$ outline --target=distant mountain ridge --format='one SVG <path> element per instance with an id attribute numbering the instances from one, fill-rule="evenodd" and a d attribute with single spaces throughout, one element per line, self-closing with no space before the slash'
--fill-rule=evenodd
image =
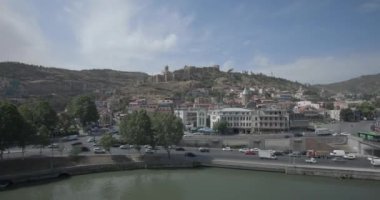
<path id="1" fill-rule="evenodd" d="M 329 84 L 321 85 L 317 85 L 317 87 L 326 89 L 330 92 L 337 93 L 337 92 L 348 93 L 352 93 L 371 94 L 380 95 L 380 73 L 378 74 L 370 75 L 366 75 L 355 78 L 340 82 Z"/>

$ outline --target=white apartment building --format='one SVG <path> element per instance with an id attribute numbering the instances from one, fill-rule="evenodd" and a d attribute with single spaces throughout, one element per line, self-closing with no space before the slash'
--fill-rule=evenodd
<path id="1" fill-rule="evenodd" d="M 272 109 L 274 108 L 268 109 L 252 110 L 240 108 L 223 108 L 225 109 L 211 111 L 210 118 L 211 128 L 213 128 L 215 123 L 222 120 L 226 121 L 229 129 L 234 133 L 242 133 L 246 134 L 255 133 L 259 133 L 269 131 L 285 131 L 289 129 L 289 114 L 284 110 Z"/>
<path id="2" fill-rule="evenodd" d="M 217 110 L 213 110 L 210 115 L 210 122 L 211 128 L 213 128 L 215 123 L 222 120 L 226 121 L 229 129 L 230 129 L 235 133 L 251 133 L 252 129 L 252 111 L 248 109 L 238 108 L 223 108 L 225 109 Z"/>
<path id="3" fill-rule="evenodd" d="M 176 109 L 174 112 L 174 113 L 177 117 L 181 118 L 184 125 L 189 128 L 201 128 L 206 127 L 207 114 L 207 110 L 205 109 L 199 108 L 193 109 L 195 108 L 191 108 L 187 109 Z"/>

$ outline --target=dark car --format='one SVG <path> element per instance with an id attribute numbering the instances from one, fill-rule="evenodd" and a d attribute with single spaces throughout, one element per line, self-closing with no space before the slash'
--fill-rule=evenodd
<path id="1" fill-rule="evenodd" d="M 255 155 L 257 154 L 253 151 L 247 151 L 246 150 L 245 155 Z"/>
<path id="2" fill-rule="evenodd" d="M 204 147 L 200 147 L 199 150 L 201 152 L 210 152 L 210 150 L 209 149 Z"/>
<path id="3" fill-rule="evenodd" d="M 280 151 L 276 151 L 272 154 L 275 156 L 283 156 L 284 154 L 284 153 Z"/>
<path id="4" fill-rule="evenodd" d="M 294 137 L 303 137 L 303 134 L 301 133 L 294 133 Z"/>
<path id="5" fill-rule="evenodd" d="M 82 146 L 81 149 L 82 152 L 89 152 L 90 150 L 88 147 L 84 146 Z"/>
<path id="6" fill-rule="evenodd" d="M 197 156 L 193 153 L 191 152 L 187 152 L 183 155 L 186 157 L 195 157 Z"/>
<path id="7" fill-rule="evenodd" d="M 175 148 L 175 151 L 184 151 L 186 150 L 182 147 L 179 147 Z"/>
<path id="8" fill-rule="evenodd" d="M 75 142 L 71 144 L 72 146 L 81 145 L 82 145 L 82 142 Z"/>

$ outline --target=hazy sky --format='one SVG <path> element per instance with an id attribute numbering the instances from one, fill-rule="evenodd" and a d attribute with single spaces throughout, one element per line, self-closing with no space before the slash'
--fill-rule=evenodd
<path id="1" fill-rule="evenodd" d="M 172 69 L 181 68 L 185 65 L 205 66 L 218 64 L 225 70 L 233 67 L 235 71 L 249 70 L 256 73 L 260 72 L 306 83 L 326 83 L 335 82 L 366 74 L 380 73 L 380 0 L 256 0 L 142 0 L 138 1 L 114 0 L 86 0 L 82 1 L 56 0 L 0 0 L 0 61 L 17 61 L 73 69 L 108 68 L 126 71 L 143 71 L 151 74 L 160 72 L 166 64 Z"/>

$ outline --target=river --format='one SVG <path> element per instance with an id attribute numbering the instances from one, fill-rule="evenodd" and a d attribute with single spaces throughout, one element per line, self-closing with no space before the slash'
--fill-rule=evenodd
<path id="1" fill-rule="evenodd" d="M 115 172 L 92 174 L 73 177 L 59 181 L 26 186 L 0 192 L 0 200 L 7 200 L 19 199 L 26 200 L 76 200 L 104 200 L 114 199 L 137 200 L 230 200 L 240 200 L 253 199 L 262 200 L 269 199 L 294 200 L 298 199 L 317 200 L 340 200 L 361 199 L 366 200 L 379 199 L 380 183 L 375 181 L 351 180 L 341 180 L 332 178 L 305 176 L 295 176 L 276 173 L 210 168 L 203 169 L 179 170 L 138 170 Z"/>

